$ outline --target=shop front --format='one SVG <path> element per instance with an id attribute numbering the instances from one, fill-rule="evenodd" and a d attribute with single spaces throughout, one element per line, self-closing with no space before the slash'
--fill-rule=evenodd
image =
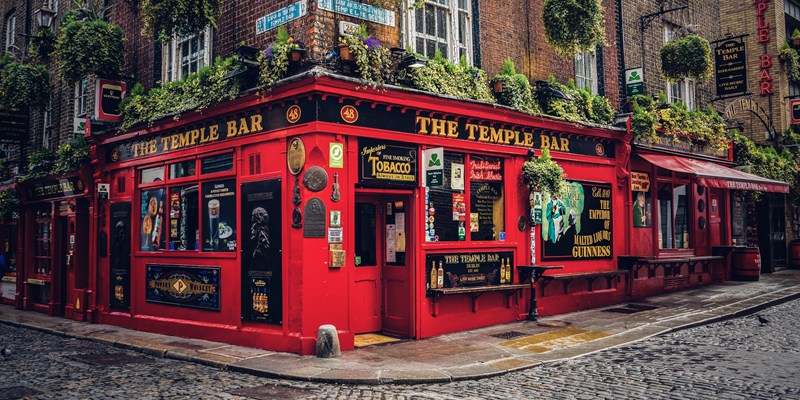
<path id="1" fill-rule="evenodd" d="M 101 215 L 100 234 L 108 234 L 108 251 L 100 250 L 97 286 L 98 321 L 136 329 L 313 355 L 318 326 L 331 323 L 338 328 L 343 350 L 354 349 L 355 336 L 367 332 L 413 339 L 525 319 L 529 314 L 530 280 L 519 266 L 561 264 L 570 275 L 616 271 L 614 247 L 622 245 L 623 218 L 624 212 L 617 159 L 624 151 L 625 130 L 548 120 L 481 104 L 407 92 L 354 90 L 355 81 L 329 76 L 308 77 L 272 91 L 267 98 L 251 96 L 146 128 L 100 139 L 99 183 L 110 184 L 109 200 L 98 200 Z M 542 203 L 557 205 L 559 215 L 542 213 L 544 221 L 531 235 L 531 194 L 521 177 L 523 163 L 546 146 L 570 179 L 566 199 L 542 198 Z M 554 292 L 554 284 L 539 304 L 550 314 L 587 306 L 589 298 L 611 303 L 623 293 L 624 283 L 618 279 L 588 290 L 579 283 Z M 576 293 L 584 300 L 573 302 L 565 300 Z"/>
<path id="2" fill-rule="evenodd" d="M 19 185 L 24 211 L 20 223 L 24 224 L 24 244 L 19 251 L 24 260 L 23 266 L 17 270 L 24 278 L 20 288 L 22 296 L 22 308 L 42 312 L 52 316 L 63 316 L 78 320 L 86 320 L 92 293 L 90 280 L 91 270 L 89 230 L 92 195 L 90 174 L 86 169 L 62 176 L 51 176 L 27 180 Z"/>
<path id="3" fill-rule="evenodd" d="M 712 151 L 681 138 L 663 138 L 658 142 L 636 143 L 631 163 L 631 201 L 632 219 L 630 227 L 630 257 L 622 257 L 633 270 L 633 296 L 637 297 L 735 277 L 737 265 L 731 265 L 731 254 L 748 251 L 743 240 L 745 226 L 740 194 L 749 191 L 779 194 L 789 193 L 787 184 L 746 173 L 733 168 L 729 151 Z"/>
<path id="4" fill-rule="evenodd" d="M 18 211 L 9 211 L 7 215 L 0 215 L 0 304 L 5 304 L 12 305 L 18 308 L 22 306 L 18 302 L 18 297 L 20 281 L 24 279 L 21 273 L 20 264 L 18 254 L 20 254 L 20 225 L 18 222 L 19 216 Z M 0 192 L 11 191 L 16 194 L 15 183 L 5 185 L 0 185 Z"/>

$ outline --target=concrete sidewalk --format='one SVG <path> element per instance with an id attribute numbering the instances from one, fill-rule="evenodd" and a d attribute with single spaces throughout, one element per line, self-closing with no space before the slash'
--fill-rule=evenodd
<path id="1" fill-rule="evenodd" d="M 347 352 L 339 359 L 321 359 L 205 341 L 154 334 L 105 325 L 82 323 L 32 312 L 23 312 L 4 305 L 0 307 L 0 322 L 66 336 L 98 341 L 162 357 L 200 363 L 229 370 L 270 377 L 326 382 L 367 384 L 444 382 L 493 376 L 550 362 L 579 356 L 643 339 L 651 336 L 751 313 L 760 309 L 800 297 L 800 271 L 786 270 L 763 276 L 759 282 L 727 282 L 694 288 L 609 307 L 543 318 L 536 322 L 524 321 L 415 341 L 411 340 L 366 347 Z"/>

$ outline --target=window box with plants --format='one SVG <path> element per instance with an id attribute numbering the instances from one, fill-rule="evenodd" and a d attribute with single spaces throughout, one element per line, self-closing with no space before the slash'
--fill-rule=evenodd
<path id="1" fill-rule="evenodd" d="M 280 26 L 277 31 L 275 41 L 269 45 L 264 51 L 259 53 L 258 57 L 259 67 L 259 81 L 260 85 L 268 86 L 273 84 L 284 77 L 289 69 L 290 63 L 299 63 L 303 56 L 304 50 L 301 44 L 297 43 L 289 34 L 285 26 Z"/>
<path id="2" fill-rule="evenodd" d="M 457 65 L 444 58 L 441 52 L 437 50 L 433 58 L 424 66 L 401 72 L 406 78 L 404 82 L 413 88 L 463 99 L 470 99 L 493 104 L 495 100 L 489 89 L 488 80 L 484 71 L 478 68 L 468 66 L 466 59 L 463 55 Z M 415 55 L 411 56 L 420 57 Z"/>
<path id="3" fill-rule="evenodd" d="M 362 24 L 356 33 L 351 36 L 341 36 L 339 44 L 339 55 L 341 61 L 345 61 L 352 60 L 356 71 L 366 86 L 375 88 L 384 86 L 384 84 L 393 82 L 395 74 L 394 64 L 389 49 L 383 46 L 379 40 L 367 34 L 366 25 Z"/>
<path id="4" fill-rule="evenodd" d="M 498 102 L 502 104 L 523 112 L 535 114 L 539 114 L 541 111 L 533 98 L 531 85 L 526 76 L 516 72 L 514 63 L 510 57 L 505 60 L 500 73 L 491 78 L 491 82 Z"/>

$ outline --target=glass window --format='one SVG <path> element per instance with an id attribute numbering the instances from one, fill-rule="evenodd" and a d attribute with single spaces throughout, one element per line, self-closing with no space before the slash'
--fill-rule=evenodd
<path id="1" fill-rule="evenodd" d="M 196 160 L 193 159 L 186 161 L 170 164 L 169 169 L 169 175 L 170 179 L 174 179 L 195 176 L 196 174 Z"/>
<path id="2" fill-rule="evenodd" d="M 667 82 L 666 94 L 667 96 L 668 102 L 672 103 L 680 101 L 684 103 L 689 111 L 695 109 L 695 93 L 696 85 L 694 81 L 688 78 L 677 82 Z M 670 41 L 679 37 L 681 28 L 675 25 L 669 24 L 665 24 L 665 43 Z"/>
<path id="3" fill-rule="evenodd" d="M 589 52 L 579 52 L 575 57 L 575 80 L 576 86 L 580 89 L 588 89 L 593 94 L 597 94 L 597 59 L 595 51 Z"/>
<path id="4" fill-rule="evenodd" d="M 425 0 L 424 5 L 409 10 L 406 28 L 408 35 L 407 47 L 412 47 L 414 51 L 430 58 L 434 56 L 437 49 L 441 52 L 443 56 L 453 62 L 457 62 L 461 56 L 465 57 L 468 63 L 472 64 L 472 22 L 471 1 L 463 0 Z"/>
<path id="5" fill-rule="evenodd" d="M 207 157 L 201 160 L 201 174 L 207 174 L 228 171 L 233 171 L 233 153 L 227 153 L 218 155 Z"/>
<path id="6" fill-rule="evenodd" d="M 87 112 L 88 106 L 88 78 L 84 78 L 75 84 L 75 117 L 85 116 Z"/>
<path id="7" fill-rule="evenodd" d="M 199 228 L 198 223 L 199 219 L 198 208 L 198 185 L 183 186 L 170 188 L 169 221 L 169 250 L 198 250 Z"/>
<path id="8" fill-rule="evenodd" d="M 236 183 L 235 179 L 220 181 L 202 183 L 203 231 L 203 251 L 232 252 L 236 250 Z"/>
<path id="9" fill-rule="evenodd" d="M 505 231 L 504 222 L 503 160 L 499 158 L 476 156 L 470 156 L 469 163 L 470 208 L 469 213 L 471 240 L 504 240 Z"/>
<path id="10" fill-rule="evenodd" d="M 427 228 L 428 233 L 426 237 L 428 241 L 462 241 L 466 239 L 465 167 L 463 154 L 444 152 L 444 160 L 443 187 L 430 187 L 428 191 Z"/>
<path id="11" fill-rule="evenodd" d="M 15 46 L 16 40 L 16 15 L 12 15 L 7 18 L 5 26 L 5 51 L 8 53 L 12 52 L 12 50 Z"/>
<path id="12" fill-rule="evenodd" d="M 140 175 L 140 183 L 144 184 L 163 181 L 164 179 L 164 166 L 159 166 L 150 168 L 142 169 Z"/>
<path id="13" fill-rule="evenodd" d="M 53 128 L 52 115 L 52 98 L 50 98 L 44 111 L 43 116 L 42 147 L 49 149 L 53 149 L 52 145 L 51 140 Z"/>
<path id="14" fill-rule="evenodd" d="M 376 223 L 376 205 L 373 203 L 356 203 L 355 208 L 355 234 L 356 239 L 355 246 L 356 266 L 377 266 L 377 246 Z"/>
<path id="15" fill-rule="evenodd" d="M 186 78 L 189 74 L 197 72 L 204 67 L 211 63 L 211 53 L 210 49 L 211 37 L 211 29 L 207 28 L 202 32 L 196 35 L 175 39 L 164 45 L 163 54 L 163 81 L 167 82 L 179 80 Z"/>
<path id="16" fill-rule="evenodd" d="M 145 251 L 157 251 L 163 249 L 164 242 L 165 208 L 164 202 L 165 198 L 165 190 L 163 189 L 145 190 L 141 192 L 140 211 L 141 222 L 140 223 L 140 250 Z"/>
<path id="17" fill-rule="evenodd" d="M 658 184 L 658 198 L 659 234 L 659 249 L 678 249 L 689 248 L 689 242 L 690 238 L 689 233 L 688 184 L 674 184 L 670 182 L 663 182 Z"/>

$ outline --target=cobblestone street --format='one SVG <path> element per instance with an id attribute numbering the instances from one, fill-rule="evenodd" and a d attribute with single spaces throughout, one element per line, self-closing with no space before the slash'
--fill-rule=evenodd
<path id="1" fill-rule="evenodd" d="M 160 358 L 84 340 L 72 339 L 0 324 L 0 347 L 11 348 L 12 354 L 5 360 L 0 359 L 0 399 L 32 398 L 121 399 L 169 398 L 184 399 L 338 399 L 342 398 L 387 399 L 517 399 L 543 398 L 566 399 L 622 398 L 649 399 L 800 399 L 800 384 L 796 367 L 800 362 L 800 299 L 760 312 L 770 322 L 762 327 L 754 315 L 673 333 L 563 362 L 549 364 L 501 376 L 473 381 L 411 386 L 350 386 L 276 380 L 224 371 L 196 364 Z"/>

